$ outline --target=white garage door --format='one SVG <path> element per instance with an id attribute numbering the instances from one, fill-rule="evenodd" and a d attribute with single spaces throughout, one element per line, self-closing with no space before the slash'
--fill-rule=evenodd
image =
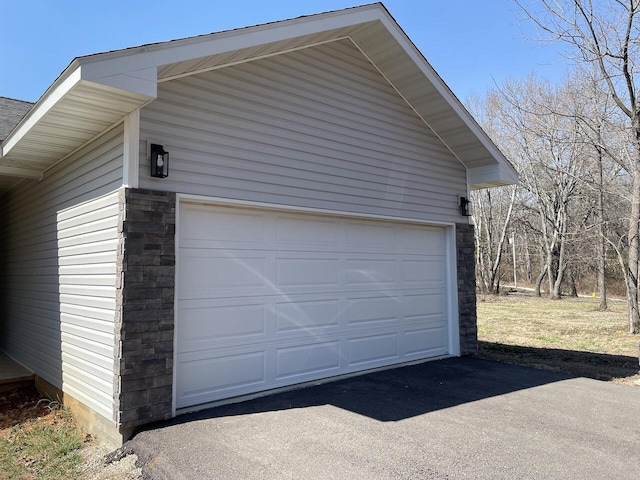
<path id="1" fill-rule="evenodd" d="M 180 207 L 178 230 L 176 407 L 181 408 L 230 397 L 371 368 L 442 355 L 448 353 L 447 269 L 445 229 L 401 223 L 208 205 L 183 202 Z"/>

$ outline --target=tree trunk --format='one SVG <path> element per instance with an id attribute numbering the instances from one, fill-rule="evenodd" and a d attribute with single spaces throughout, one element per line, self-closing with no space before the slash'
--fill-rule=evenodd
<path id="1" fill-rule="evenodd" d="M 554 286 L 555 269 L 554 268 L 554 256 L 553 252 L 551 248 L 547 248 L 546 255 L 546 268 L 545 270 L 547 274 L 548 292 L 549 298 L 553 298 Z"/>
<path id="2" fill-rule="evenodd" d="M 601 225 L 601 234 L 598 240 L 598 279 L 598 289 L 600 297 L 600 301 L 599 310 L 604 311 L 608 310 L 606 283 L 606 248 L 603 229 Z"/>
<path id="3" fill-rule="evenodd" d="M 564 273 L 566 267 L 565 262 L 566 250 L 567 218 L 566 204 L 558 213 L 558 221 L 559 225 L 558 232 L 558 242 L 559 246 L 557 256 L 557 265 L 555 273 L 555 278 L 553 284 L 553 290 L 551 298 L 556 299 L 562 299 L 561 287 Z"/>
<path id="4" fill-rule="evenodd" d="M 570 272 L 568 276 L 569 290 L 569 296 L 574 297 L 578 297 L 578 294 L 576 282 L 576 277 L 574 273 Z"/>
<path id="5" fill-rule="evenodd" d="M 558 244 L 547 248 L 546 263 L 546 269 L 548 285 L 548 294 L 550 299 L 561 299 L 560 286 L 562 279 L 562 274 L 561 255 L 558 251 Z"/>
<path id="6" fill-rule="evenodd" d="M 604 210 L 604 184 L 603 175 L 602 152 L 599 148 L 597 149 L 598 169 L 597 217 L 599 225 L 599 236 L 597 242 L 598 268 L 597 279 L 598 289 L 600 297 L 600 303 L 599 310 L 604 311 L 608 309 L 607 301 L 606 280 L 606 246 L 604 220 L 605 219 Z"/>
<path id="7" fill-rule="evenodd" d="M 627 279 L 627 298 L 629 322 L 629 329 L 630 333 L 635 334 L 640 333 L 640 314 L 638 302 L 638 274 L 640 222 L 640 112 L 635 117 L 633 122 L 636 136 L 636 156 L 632 190 L 631 213 L 629 224 L 628 240 L 629 244 Z"/>
<path id="8" fill-rule="evenodd" d="M 544 279 L 547 272 L 547 269 L 546 264 L 543 268 L 536 281 L 535 289 L 535 293 L 537 297 L 541 297 L 541 285 Z"/>
<path id="9" fill-rule="evenodd" d="M 529 248 L 529 241 L 528 236 L 526 230 L 524 233 L 524 242 L 525 264 L 525 270 L 526 274 L 527 282 L 531 283 L 532 279 L 532 268 L 530 255 Z"/>

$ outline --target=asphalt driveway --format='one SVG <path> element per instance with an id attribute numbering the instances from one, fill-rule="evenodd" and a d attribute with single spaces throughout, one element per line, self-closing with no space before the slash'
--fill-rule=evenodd
<path id="1" fill-rule="evenodd" d="M 148 476 L 155 479 L 448 479 L 467 478 L 496 479 L 640 479 L 640 389 L 471 358 L 458 358 L 387 370 L 185 415 L 136 435 L 125 447 L 138 455 Z"/>

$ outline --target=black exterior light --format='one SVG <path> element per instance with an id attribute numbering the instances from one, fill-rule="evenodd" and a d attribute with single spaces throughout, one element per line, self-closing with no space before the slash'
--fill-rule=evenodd
<path id="1" fill-rule="evenodd" d="M 459 196 L 460 202 L 460 209 L 461 215 L 467 217 L 471 216 L 470 207 L 471 202 L 470 201 L 467 197 Z"/>
<path id="2" fill-rule="evenodd" d="M 161 178 L 165 178 L 168 176 L 169 168 L 169 153 L 165 151 L 162 145 L 151 143 L 149 148 L 150 152 L 150 159 L 151 171 L 150 173 L 152 177 Z"/>

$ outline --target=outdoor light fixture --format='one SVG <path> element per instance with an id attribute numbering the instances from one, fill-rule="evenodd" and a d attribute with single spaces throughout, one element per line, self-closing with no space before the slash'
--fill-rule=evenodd
<path id="1" fill-rule="evenodd" d="M 158 178 L 165 178 L 168 176 L 169 168 L 169 153 L 165 151 L 162 145 L 150 143 L 149 148 L 150 154 L 151 176 Z"/>
<path id="2" fill-rule="evenodd" d="M 459 197 L 460 203 L 460 207 L 461 215 L 467 217 L 471 216 L 470 207 L 470 200 L 465 197 L 461 196 Z"/>

